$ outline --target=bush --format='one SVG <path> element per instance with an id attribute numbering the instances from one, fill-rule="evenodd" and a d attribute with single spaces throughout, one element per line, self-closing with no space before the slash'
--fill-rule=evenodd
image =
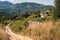
<path id="1" fill-rule="evenodd" d="M 25 30 L 23 29 L 27 29 L 25 28 L 29 25 L 28 24 L 27 20 L 24 19 L 24 21 L 19 20 L 15 20 L 10 27 L 14 32 L 23 32 Z"/>

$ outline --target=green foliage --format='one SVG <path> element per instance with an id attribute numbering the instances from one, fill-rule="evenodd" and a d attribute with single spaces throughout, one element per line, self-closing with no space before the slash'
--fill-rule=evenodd
<path id="1" fill-rule="evenodd" d="M 0 23 L 0 27 L 2 27 L 1 21 Z"/>
<path id="2" fill-rule="evenodd" d="M 55 18 L 58 19 L 60 18 L 60 0 L 55 0 L 55 4 L 54 15 Z"/>
<path id="3" fill-rule="evenodd" d="M 26 20 L 23 21 L 19 20 L 15 20 L 14 22 L 13 20 L 11 27 L 10 28 L 15 32 L 23 32 L 28 24 Z"/>

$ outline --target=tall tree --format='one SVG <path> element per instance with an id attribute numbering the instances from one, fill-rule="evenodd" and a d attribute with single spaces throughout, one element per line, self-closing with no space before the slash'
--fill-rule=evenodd
<path id="1" fill-rule="evenodd" d="M 60 0 L 55 0 L 55 12 L 54 10 L 55 14 L 55 18 L 60 18 Z"/>

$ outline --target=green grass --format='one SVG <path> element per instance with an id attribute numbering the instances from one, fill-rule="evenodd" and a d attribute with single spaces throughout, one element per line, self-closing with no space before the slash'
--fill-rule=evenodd
<path id="1" fill-rule="evenodd" d="M 52 17 L 51 16 L 40 18 L 42 17 L 33 18 L 34 15 L 32 15 L 27 18 L 22 19 L 24 20 L 13 20 L 15 21 L 8 20 L 13 23 L 12 24 L 10 27 L 13 31 L 17 33 L 18 31 L 18 33 L 23 32 L 24 32 L 28 25 L 29 25 L 28 22 L 29 21 L 39 21 L 37 22 L 49 21 Z"/>

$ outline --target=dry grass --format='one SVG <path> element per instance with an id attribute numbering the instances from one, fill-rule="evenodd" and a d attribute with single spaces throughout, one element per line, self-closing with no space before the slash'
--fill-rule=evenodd
<path id="1" fill-rule="evenodd" d="M 52 21 L 48 21 L 40 23 L 41 22 L 33 22 L 30 24 L 29 25 L 27 29 L 22 33 L 23 35 L 28 36 L 34 39 L 35 40 L 60 40 L 60 20 L 54 22 Z M 7 35 L 4 29 L 0 28 L 0 40 L 7 40 Z"/>
<path id="2" fill-rule="evenodd" d="M 59 31 L 60 29 L 57 28 L 60 28 L 60 21 L 52 22 L 54 21 L 47 21 L 49 22 L 44 22 L 40 23 L 36 22 L 34 24 L 34 22 L 29 25 L 29 26 L 24 33 L 24 35 L 26 35 L 34 39 L 35 40 L 60 40 L 60 35 L 59 37 L 60 33 Z"/>
<path id="3" fill-rule="evenodd" d="M 7 40 L 7 35 L 4 29 L 0 27 L 0 40 Z"/>

